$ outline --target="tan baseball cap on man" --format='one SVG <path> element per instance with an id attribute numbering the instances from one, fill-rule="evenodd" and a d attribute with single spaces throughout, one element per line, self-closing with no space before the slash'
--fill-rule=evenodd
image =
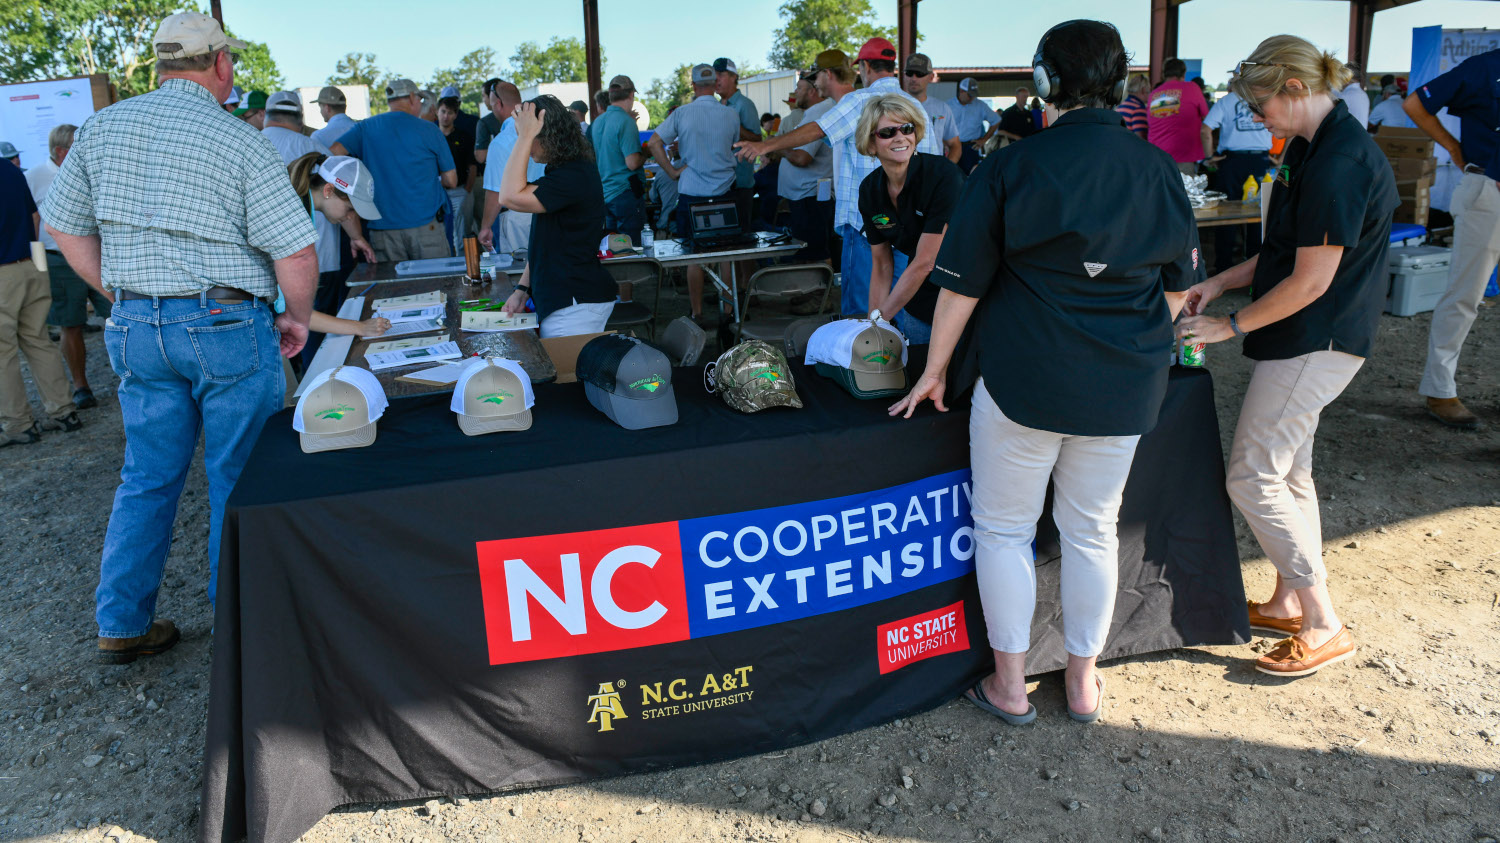
<path id="1" fill-rule="evenodd" d="M 346 95 L 337 86 L 326 86 L 320 90 L 316 99 L 312 100 L 316 104 L 339 105 L 347 105 Z"/>
<path id="2" fill-rule="evenodd" d="M 926 54 L 920 53 L 914 53 L 907 60 L 905 64 L 905 71 L 915 73 L 924 76 L 931 74 L 933 70 L 932 64 L 930 59 Z"/>
<path id="3" fill-rule="evenodd" d="M 385 90 L 386 100 L 390 100 L 420 94 L 418 87 L 412 80 L 404 78 L 397 78 L 388 83 Z"/>
<path id="4" fill-rule="evenodd" d="M 221 49 L 242 50 L 246 48 L 245 42 L 227 37 L 218 21 L 207 15 L 195 12 L 182 12 L 167 17 L 160 24 L 153 40 L 156 58 L 169 60 L 182 59 L 211 53 Z"/>

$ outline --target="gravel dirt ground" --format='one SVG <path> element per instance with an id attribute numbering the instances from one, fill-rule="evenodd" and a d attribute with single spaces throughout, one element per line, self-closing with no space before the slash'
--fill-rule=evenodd
<path id="1" fill-rule="evenodd" d="M 1430 317 L 1383 318 L 1375 356 L 1322 419 L 1316 462 L 1332 591 L 1361 648 L 1358 657 L 1306 679 L 1279 680 L 1253 672 L 1249 661 L 1272 642 L 1165 652 L 1106 663 L 1107 699 L 1102 724 L 1083 728 L 1064 717 L 1060 675 L 1041 675 L 1033 699 L 1042 715 L 1030 728 L 1010 728 L 964 703 L 829 741 L 736 761 L 521 793 L 340 809 L 307 833 L 305 841 L 639 841 L 1262 840 L 1494 841 L 1500 830 L 1500 563 L 1500 308 L 1484 307 L 1464 353 L 1460 395 L 1490 423 L 1479 433 L 1445 429 L 1426 418 L 1416 393 Z M 0 664 L 0 839 L 190 841 L 197 822 L 212 620 L 205 598 L 207 488 L 200 466 L 188 477 L 158 611 L 184 629 L 184 641 L 168 654 L 123 667 L 95 666 L 92 591 L 124 441 L 100 334 L 90 334 L 91 376 L 102 402 L 76 434 L 48 433 L 39 444 L 0 450 L 0 624 L 5 642 Z M 1226 448 L 1250 369 L 1233 342 L 1208 349 Z M 1274 572 L 1239 521 L 1239 544 L 1249 595 L 1268 595 Z"/>

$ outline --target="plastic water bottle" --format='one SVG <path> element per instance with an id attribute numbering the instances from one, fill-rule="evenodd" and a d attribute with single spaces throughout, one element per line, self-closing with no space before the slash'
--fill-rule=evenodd
<path id="1" fill-rule="evenodd" d="M 654 231 L 649 225 L 642 228 L 641 237 L 641 245 L 645 251 L 649 254 L 654 247 Z"/>

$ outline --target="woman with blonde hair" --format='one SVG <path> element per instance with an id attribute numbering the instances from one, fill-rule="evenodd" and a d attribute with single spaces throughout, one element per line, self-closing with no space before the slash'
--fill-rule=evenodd
<path id="1" fill-rule="evenodd" d="M 1313 442 L 1321 411 L 1344 391 L 1371 351 L 1388 289 L 1387 254 L 1393 211 L 1400 205 L 1391 169 L 1380 150 L 1337 93 L 1348 84 L 1350 73 L 1336 58 L 1297 36 L 1281 35 L 1264 40 L 1240 67 L 1230 87 L 1274 136 L 1288 141 L 1270 199 L 1263 245 L 1258 255 L 1191 288 L 1177 334 L 1185 340 L 1210 343 L 1242 337 L 1244 354 L 1255 362 L 1235 433 L 1227 473 L 1227 490 L 1277 571 L 1276 586 L 1268 601 L 1248 604 L 1252 629 L 1287 637 L 1254 663 L 1258 672 L 1301 677 L 1355 654 L 1355 644 L 1331 604 L 1321 552 L 1321 524 L 1311 468 Z M 1204 316 L 1204 308 L 1225 290 L 1252 287 L 1252 302 L 1226 316 Z"/>
<path id="2" fill-rule="evenodd" d="M 918 152 L 916 148 L 926 133 L 926 114 L 911 98 L 889 93 L 866 101 L 855 131 L 857 151 L 877 159 L 881 167 L 868 174 L 859 187 L 859 210 L 872 258 L 869 294 L 870 307 L 898 326 L 911 343 L 924 344 L 930 341 L 932 321 L 939 288 L 927 282 L 964 182 L 961 170 L 943 155 Z"/>

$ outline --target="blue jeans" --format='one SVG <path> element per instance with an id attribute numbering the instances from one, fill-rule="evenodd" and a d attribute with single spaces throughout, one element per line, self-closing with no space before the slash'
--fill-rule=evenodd
<path id="1" fill-rule="evenodd" d="M 124 300 L 117 302 L 103 336 L 111 365 L 121 381 L 118 393 L 126 441 L 124 462 L 104 542 L 96 600 L 96 620 L 102 637 L 127 638 L 145 634 L 151 626 L 181 491 L 202 430 L 210 500 L 208 597 L 214 599 L 224 507 L 266 419 L 281 407 L 284 390 L 283 372 L 271 309 L 259 302 L 219 303 L 202 297 L 195 299 Z"/>
<path id="2" fill-rule="evenodd" d="M 841 266 L 841 314 L 848 316 L 867 316 L 869 312 L 869 290 L 872 267 L 872 257 L 869 243 L 861 232 L 846 224 L 837 227 L 843 239 Z M 909 263 L 907 256 L 893 249 L 893 284 L 899 279 Z"/>
<path id="3" fill-rule="evenodd" d="M 615 232 L 625 234 L 631 237 L 632 245 L 641 246 L 641 232 L 644 225 L 642 202 L 628 188 L 617 196 L 605 202 L 605 211 L 604 228 L 606 232 Z"/>

